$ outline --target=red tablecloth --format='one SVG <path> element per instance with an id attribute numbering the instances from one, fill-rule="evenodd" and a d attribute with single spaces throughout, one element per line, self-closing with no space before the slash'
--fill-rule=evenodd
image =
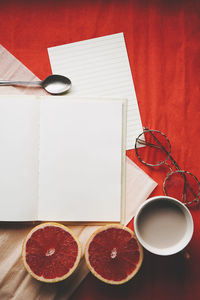
<path id="1" fill-rule="evenodd" d="M 143 125 L 153 129 L 157 129 L 167 134 L 172 144 L 172 154 L 182 169 L 190 171 L 200 178 L 200 145 L 199 141 L 200 97 L 200 2 L 196 0 L 162 0 L 104 0 L 66 0 L 20 1 L 8 0 L 0 2 L 0 43 L 5 47 L 32 71 L 37 76 L 43 79 L 51 72 L 47 51 L 47 47 L 58 45 L 120 32 L 124 32 L 132 72 Z M 72 297 L 73 300 L 86 299 L 106 300 L 115 299 L 157 299 L 161 300 L 176 299 L 200 299 L 200 241 L 199 237 L 200 223 L 200 210 L 191 210 L 195 226 L 194 236 L 187 249 L 187 256 L 182 253 L 169 257 L 159 257 L 146 252 L 142 268 L 136 277 L 126 285 L 118 287 L 107 286 L 89 275 Z M 132 149 L 126 154 L 160 184 L 152 195 L 163 194 L 162 183 L 166 172 L 164 168 L 153 170 L 140 164 L 135 157 L 135 153 Z"/>

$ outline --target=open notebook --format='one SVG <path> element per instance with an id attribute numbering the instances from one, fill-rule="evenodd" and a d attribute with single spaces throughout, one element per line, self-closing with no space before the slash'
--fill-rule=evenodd
<path id="1" fill-rule="evenodd" d="M 0 145 L 0 221 L 22 221 L 41 220 L 96 222 L 123 222 L 125 185 L 125 168 L 126 112 L 126 100 L 79 99 L 67 97 L 35 96 L 13 96 L 0 96 Z"/>

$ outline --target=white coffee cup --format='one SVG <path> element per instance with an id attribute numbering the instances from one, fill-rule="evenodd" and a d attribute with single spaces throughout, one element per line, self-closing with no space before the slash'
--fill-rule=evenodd
<path id="1" fill-rule="evenodd" d="M 194 228 L 193 221 L 191 214 L 187 207 L 179 201 L 171 197 L 165 196 L 157 196 L 149 199 L 142 204 L 137 211 L 134 220 L 134 229 L 137 237 L 142 246 L 146 249 L 152 253 L 159 255 L 171 255 L 183 250 L 192 238 Z"/>

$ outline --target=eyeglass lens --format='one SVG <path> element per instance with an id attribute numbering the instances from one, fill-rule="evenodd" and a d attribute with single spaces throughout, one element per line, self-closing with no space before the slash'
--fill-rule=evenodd
<path id="1" fill-rule="evenodd" d="M 188 172 L 182 171 L 176 171 L 171 173 L 170 173 L 166 178 L 164 182 L 164 191 L 166 195 L 173 197 L 180 200 L 181 201 L 186 204 L 190 204 L 190 206 L 194 200 L 197 204 L 199 202 L 199 198 L 198 197 L 200 194 L 200 185 L 196 177 L 192 174 Z"/>
<path id="2" fill-rule="evenodd" d="M 157 166 L 163 164 L 168 158 L 170 154 L 171 148 L 169 141 L 165 135 L 158 131 L 154 130 L 146 130 L 141 134 L 140 134 L 136 140 L 135 149 L 138 157 L 142 163 L 152 166 Z M 144 147 L 147 146 L 149 147 Z"/>

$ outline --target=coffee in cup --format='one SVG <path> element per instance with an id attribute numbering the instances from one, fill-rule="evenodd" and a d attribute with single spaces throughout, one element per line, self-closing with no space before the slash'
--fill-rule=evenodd
<path id="1" fill-rule="evenodd" d="M 182 250 L 189 242 L 192 237 L 193 231 L 193 220 L 191 215 L 189 211 L 185 205 L 179 201 L 173 198 L 166 196 L 156 196 L 158 197 L 153 197 L 144 202 L 139 208 L 134 219 L 134 227 L 136 235 L 141 245 L 149 251 L 155 254 L 162 255 L 169 255 L 174 254 Z"/>

